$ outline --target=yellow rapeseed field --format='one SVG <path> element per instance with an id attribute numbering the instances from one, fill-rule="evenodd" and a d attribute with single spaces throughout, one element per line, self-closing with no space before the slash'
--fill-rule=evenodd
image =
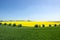
<path id="1" fill-rule="evenodd" d="M 59 25 L 60 23 L 60 22 L 6 22 L 2 22 L 2 24 L 7 23 L 7 24 L 11 23 L 13 25 L 15 23 L 17 25 L 22 24 L 24 26 L 33 27 L 37 24 L 41 26 L 41 28 L 43 23 L 46 27 L 48 27 L 50 23 L 52 26 L 55 24 Z"/>

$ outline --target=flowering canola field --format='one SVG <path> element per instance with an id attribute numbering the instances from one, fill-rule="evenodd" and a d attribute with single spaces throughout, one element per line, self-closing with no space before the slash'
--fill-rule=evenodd
<path id="1" fill-rule="evenodd" d="M 5 23 L 10 24 L 11 23 L 12 25 L 15 24 L 17 25 L 22 24 L 23 26 L 34 27 L 36 24 L 41 26 L 41 28 L 43 23 L 46 27 L 49 27 L 49 23 L 50 24 L 53 26 L 55 24 L 59 25 L 60 23 L 60 22 L 0 22 L 3 24 Z"/>

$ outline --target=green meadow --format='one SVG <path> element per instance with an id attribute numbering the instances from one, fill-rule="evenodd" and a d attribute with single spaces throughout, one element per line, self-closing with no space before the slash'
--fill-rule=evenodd
<path id="1" fill-rule="evenodd" d="M 26 27 L 22 27 L 12 26 L 4 25 L 0 25 L 0 40 L 60 40 L 60 26 L 52 27 L 42 27 L 38 28 Z"/>

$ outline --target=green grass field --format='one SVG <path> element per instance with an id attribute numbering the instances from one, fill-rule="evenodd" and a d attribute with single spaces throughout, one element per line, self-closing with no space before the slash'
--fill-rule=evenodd
<path id="1" fill-rule="evenodd" d="M 27 28 L 23 27 L 18 27 L 8 26 L 0 25 L 0 40 L 60 40 L 60 27 L 59 26 L 55 27 L 51 27 L 45 28 L 47 27 L 37 28 L 31 28 L 25 27 Z"/>

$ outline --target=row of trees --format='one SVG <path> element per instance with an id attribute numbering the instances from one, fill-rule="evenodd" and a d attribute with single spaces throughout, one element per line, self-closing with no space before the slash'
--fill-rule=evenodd
<path id="1" fill-rule="evenodd" d="M 18 26 L 14 23 L 13 25 L 10 23 L 9 24 L 5 23 L 4 24 L 0 23 L 0 25 L 6 25 L 16 27 L 14 26 Z M 19 24 L 18 27 L 22 27 L 22 24 Z"/>
<path id="2" fill-rule="evenodd" d="M 4 23 L 3 25 L 13 26 L 15 26 L 13 27 L 18 26 L 14 23 L 13 25 L 11 23 L 7 24 L 8 23 Z M 41 27 L 40 25 L 36 24 L 35 23 L 34 27 Z M 55 28 L 56 26 L 60 26 L 60 23 L 59 25 L 55 24 L 54 23 Z M 18 27 L 22 27 L 22 24 L 19 24 Z M 42 26 L 42 27 L 46 27 L 45 26 L 43 23 Z M 49 24 L 49 28 L 50 27 L 53 25 Z M 0 23 L 1 26 L 2 24 L 3 23 Z"/>
<path id="3" fill-rule="evenodd" d="M 33 27 L 41 27 L 41 26 L 37 24 Z M 60 26 L 60 23 L 59 25 L 55 24 L 54 23 L 54 27 L 59 26 Z M 43 25 L 42 23 L 42 27 L 45 27 L 44 23 Z M 50 25 L 49 23 L 49 27 L 52 27 L 51 23 Z"/>

